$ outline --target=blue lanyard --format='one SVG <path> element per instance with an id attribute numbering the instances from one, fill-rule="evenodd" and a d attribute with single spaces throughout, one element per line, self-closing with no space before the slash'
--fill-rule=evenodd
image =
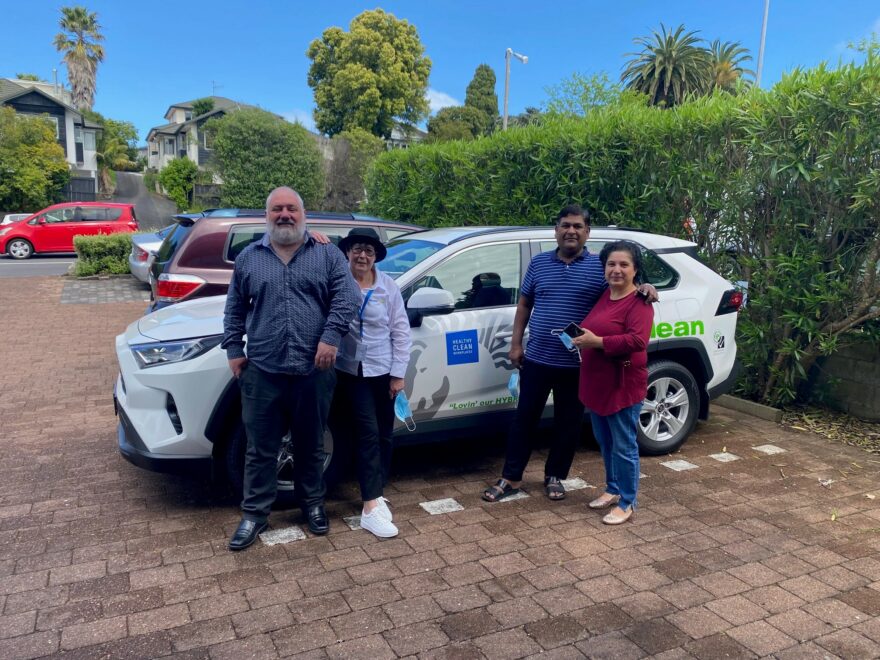
<path id="1" fill-rule="evenodd" d="M 366 294 L 363 302 L 358 313 L 359 321 L 359 330 L 360 338 L 363 339 L 363 324 L 364 312 L 367 305 L 373 293 L 374 289 L 369 289 Z"/>

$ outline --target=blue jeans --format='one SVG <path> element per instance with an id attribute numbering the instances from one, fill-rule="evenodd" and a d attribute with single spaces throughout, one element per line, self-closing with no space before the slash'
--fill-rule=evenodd
<path id="1" fill-rule="evenodd" d="M 594 435 L 599 445 L 604 462 L 606 477 L 606 493 L 620 496 L 619 506 L 624 510 L 635 506 L 639 480 L 639 457 L 637 439 L 637 426 L 642 403 L 640 402 L 608 416 L 602 416 L 591 412 L 591 418 Z"/>

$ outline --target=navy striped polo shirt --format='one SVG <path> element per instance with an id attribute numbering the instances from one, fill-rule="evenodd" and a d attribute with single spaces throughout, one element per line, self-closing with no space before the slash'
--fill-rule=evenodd
<path id="1" fill-rule="evenodd" d="M 534 303 L 529 321 L 529 336 L 525 351 L 528 360 L 547 366 L 576 368 L 580 366 L 576 354 L 567 350 L 558 337 L 550 332 L 563 329 L 571 322 L 578 324 L 585 318 L 607 286 L 602 265 L 598 256 L 591 253 L 585 248 L 581 254 L 569 264 L 559 259 L 556 250 L 540 253 L 531 260 L 522 283 L 521 294 Z"/>

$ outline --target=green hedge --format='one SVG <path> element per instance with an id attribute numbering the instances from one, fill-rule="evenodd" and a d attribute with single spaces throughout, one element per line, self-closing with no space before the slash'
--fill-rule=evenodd
<path id="1" fill-rule="evenodd" d="M 880 56 L 874 44 L 861 64 L 793 71 L 770 91 L 752 90 L 739 97 L 720 94 L 664 110 L 627 102 L 599 109 L 582 118 L 550 118 L 544 126 L 511 130 L 472 142 L 440 143 L 382 154 L 367 175 L 368 211 L 380 216 L 431 226 L 522 224 L 548 224 L 560 207 L 571 202 L 586 204 L 593 211 L 594 223 L 628 226 L 693 239 L 701 246 L 705 260 L 732 279 L 749 281 L 749 304 L 738 321 L 739 355 L 745 366 L 737 391 L 768 404 L 782 404 L 807 395 L 803 386 L 816 359 L 867 333 L 877 340 L 880 290 Z"/>
<path id="2" fill-rule="evenodd" d="M 74 236 L 74 247 L 77 254 L 77 260 L 75 264 L 74 273 L 77 277 L 82 277 L 103 274 L 125 274 L 130 272 L 128 258 L 132 245 L 130 233 L 117 233 L 108 235 Z"/>

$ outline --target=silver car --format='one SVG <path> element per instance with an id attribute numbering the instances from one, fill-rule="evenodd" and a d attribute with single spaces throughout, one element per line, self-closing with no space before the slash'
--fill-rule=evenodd
<path id="1" fill-rule="evenodd" d="M 129 258 L 130 271 L 134 277 L 142 282 L 149 284 L 150 267 L 157 251 L 164 239 L 177 224 L 172 224 L 154 233 L 141 233 L 132 235 L 132 248 Z"/>

